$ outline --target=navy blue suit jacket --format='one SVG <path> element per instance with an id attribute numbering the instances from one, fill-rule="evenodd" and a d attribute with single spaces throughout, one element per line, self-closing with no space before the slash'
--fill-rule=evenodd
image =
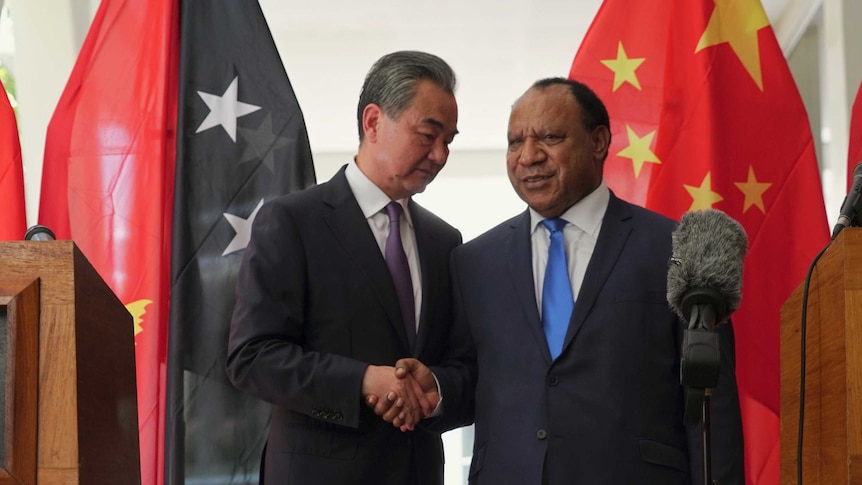
<path id="1" fill-rule="evenodd" d="M 460 356 L 466 369 L 475 363 L 475 400 L 464 400 L 460 409 L 446 398 L 448 386 L 457 386 L 447 368 L 434 369 L 440 375 L 447 412 L 474 413 L 475 443 L 469 482 L 475 485 L 540 485 L 544 473 L 552 484 L 702 485 L 701 437 L 696 426 L 683 426 L 684 394 L 678 378 L 684 323 L 670 310 L 666 298 L 666 281 L 675 221 L 612 197 L 571 318 L 561 355 L 552 363 L 539 316 L 532 274 L 529 211 L 506 222 L 453 251 L 453 274 L 456 315 L 455 338 L 471 343 L 472 350 Z M 742 433 L 734 373 L 734 352 L 731 325 L 720 326 L 722 359 L 721 380 L 712 400 L 713 428 L 713 477 L 723 485 L 743 485 Z"/>
<path id="2" fill-rule="evenodd" d="M 351 484 L 404 485 L 411 462 L 423 485 L 441 485 L 443 480 L 443 451 L 439 433 L 422 428 L 405 434 L 379 418 L 361 401 L 361 382 L 367 364 L 394 365 L 397 359 L 410 356 L 395 289 L 380 250 L 341 169 L 329 182 L 265 203 L 254 221 L 250 245 L 246 250 L 237 283 L 237 301 L 231 326 L 227 372 L 235 386 L 274 405 L 265 458 L 266 484 L 337 485 Z M 451 250 L 462 242 L 459 232 L 411 200 L 410 208 L 421 267 L 423 297 L 416 347 L 412 355 L 433 364 L 443 356 L 452 320 L 449 263 Z"/>

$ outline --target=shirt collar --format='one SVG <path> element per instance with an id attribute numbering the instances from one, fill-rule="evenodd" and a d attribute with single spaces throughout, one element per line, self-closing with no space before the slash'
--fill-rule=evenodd
<path id="1" fill-rule="evenodd" d="M 348 164 L 345 173 L 348 184 L 365 218 L 368 219 L 384 209 L 391 199 L 361 171 L 354 160 Z M 412 219 L 408 207 L 409 197 L 395 201 L 401 205 L 408 223 L 412 228 Z"/>
<path id="2" fill-rule="evenodd" d="M 599 186 L 592 192 L 566 210 L 560 217 L 564 220 L 596 238 L 609 202 L 609 191 L 604 180 L 602 180 Z M 531 208 L 529 208 L 531 220 L 531 234 L 536 231 L 539 224 L 546 218 Z"/>

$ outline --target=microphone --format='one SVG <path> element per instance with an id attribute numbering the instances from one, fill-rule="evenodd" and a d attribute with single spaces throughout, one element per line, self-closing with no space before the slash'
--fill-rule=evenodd
<path id="1" fill-rule="evenodd" d="M 684 333 L 680 356 L 680 382 L 684 387 L 684 424 L 691 425 L 703 420 L 704 429 L 709 430 L 706 414 L 708 390 L 718 386 L 721 363 L 718 334 L 713 331 L 716 324 L 724 323 L 740 304 L 743 260 L 747 251 L 748 241 L 744 230 L 739 223 L 719 210 L 710 209 L 702 211 L 685 213 L 672 234 L 672 255 L 669 266 L 667 285 L 667 300 L 672 310 L 689 323 Z"/>
<path id="2" fill-rule="evenodd" d="M 833 229 L 831 239 L 834 240 L 841 231 L 846 227 L 853 225 L 857 222 L 856 219 L 862 209 L 862 162 L 858 162 L 853 171 L 853 179 L 851 187 L 841 206 L 839 217 L 836 224 Z"/>
<path id="3" fill-rule="evenodd" d="M 720 210 L 709 209 L 701 211 L 685 213 L 672 235 L 672 256 L 669 267 L 667 285 L 667 299 L 673 311 L 690 323 L 690 328 L 701 327 L 712 331 L 716 323 L 726 322 L 731 313 L 737 309 L 741 300 L 743 261 L 748 248 L 748 241 L 744 230 L 739 223 Z M 697 316 L 701 321 L 693 322 L 692 316 Z"/>
<path id="4" fill-rule="evenodd" d="M 45 241 L 52 241 L 57 239 L 54 234 L 48 227 L 41 225 L 34 225 L 29 228 L 25 234 L 24 240 Z"/>

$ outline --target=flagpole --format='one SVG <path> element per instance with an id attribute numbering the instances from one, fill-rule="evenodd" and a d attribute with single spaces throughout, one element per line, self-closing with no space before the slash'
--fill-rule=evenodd
<path id="1" fill-rule="evenodd" d="M 712 457 L 711 442 L 711 389 L 706 389 L 704 394 L 702 428 L 703 448 L 704 480 L 704 485 L 719 485 L 719 481 L 712 481 L 712 464 L 711 455 Z"/>

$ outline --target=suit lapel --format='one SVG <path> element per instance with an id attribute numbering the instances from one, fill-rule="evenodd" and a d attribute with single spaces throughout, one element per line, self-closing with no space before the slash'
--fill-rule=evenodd
<path id="1" fill-rule="evenodd" d="M 563 351 L 575 337 L 595 304 L 599 294 L 604 286 L 622 251 L 632 229 L 630 221 L 631 214 L 628 206 L 611 193 L 607 211 L 603 220 L 601 229 L 594 252 L 588 265 L 564 342 Z"/>
<path id="2" fill-rule="evenodd" d="M 376 294 L 389 318 L 391 324 L 406 348 L 408 344 L 395 289 L 381 252 L 348 184 L 342 168 L 326 185 L 324 192 L 324 203 L 331 207 L 332 211 L 324 217 L 326 223 L 347 253 L 351 262 L 356 265 L 365 276 Z"/>
<path id="3" fill-rule="evenodd" d="M 448 265 L 448 262 L 437 257 L 437 252 L 432 249 L 436 247 L 436 239 L 433 232 L 427 226 L 427 221 L 422 210 L 411 200 L 409 205 L 416 242 L 421 271 L 422 299 L 422 306 L 420 311 L 416 346 L 413 352 L 414 356 L 420 356 L 430 331 L 429 318 L 432 303 L 448 296 L 438 294 L 439 288 L 449 288 L 448 284 L 440 285 L 441 278 L 440 271 L 441 265 Z"/>
<path id="4" fill-rule="evenodd" d="M 532 261 L 530 214 L 528 210 L 520 218 L 513 219 L 509 239 L 505 244 L 504 258 L 511 274 L 510 280 L 514 286 L 514 291 L 526 318 L 526 322 L 538 345 L 545 349 L 544 355 L 550 364 L 550 353 L 544 333 L 537 306 Z"/>

